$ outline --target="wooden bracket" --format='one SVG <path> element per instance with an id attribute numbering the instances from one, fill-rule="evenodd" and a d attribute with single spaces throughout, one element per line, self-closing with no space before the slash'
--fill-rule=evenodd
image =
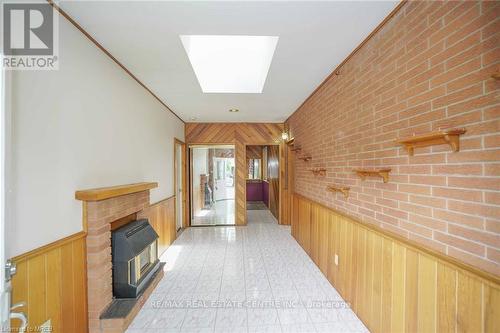
<path id="1" fill-rule="evenodd" d="M 304 160 L 302 161 L 307 162 L 313 159 L 312 158 L 311 156 L 302 156 L 297 158 L 300 160 Z"/>
<path id="2" fill-rule="evenodd" d="M 326 169 L 324 168 L 314 168 L 309 170 L 310 171 L 314 174 L 312 175 L 319 176 L 325 176 L 326 174 Z"/>
<path id="3" fill-rule="evenodd" d="M 433 146 L 431 145 L 449 144 L 453 152 L 458 152 L 460 147 L 459 146 L 459 136 L 466 132 L 465 128 L 461 128 L 457 129 L 450 129 L 441 131 L 437 131 L 424 134 L 420 135 L 416 135 L 402 139 L 397 141 L 399 144 L 404 145 L 407 150 L 409 155 L 413 156 L 415 148 L 422 147 Z"/>
<path id="4" fill-rule="evenodd" d="M 387 183 L 389 179 L 389 174 L 391 170 L 390 168 L 385 168 L 387 169 L 366 170 L 368 169 L 358 169 L 352 170 L 363 180 L 365 180 L 367 176 L 377 176 L 382 178 L 384 183 Z"/>
<path id="5" fill-rule="evenodd" d="M 349 195 L 350 187 L 341 187 L 330 185 L 332 186 L 327 186 L 327 191 L 332 192 L 339 192 L 343 194 L 346 199 L 347 199 Z"/>

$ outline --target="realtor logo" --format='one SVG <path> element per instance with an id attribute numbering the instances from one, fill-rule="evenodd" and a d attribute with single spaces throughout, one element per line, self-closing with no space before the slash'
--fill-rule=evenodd
<path id="1" fill-rule="evenodd" d="M 2 8 L 2 26 L 3 30 L 2 37 L 2 51 L 3 55 L 2 64 L 5 69 L 36 70 L 46 70 L 57 69 L 57 29 L 57 20 L 58 16 L 51 5 L 46 2 L 30 3 L 3 3 Z"/>

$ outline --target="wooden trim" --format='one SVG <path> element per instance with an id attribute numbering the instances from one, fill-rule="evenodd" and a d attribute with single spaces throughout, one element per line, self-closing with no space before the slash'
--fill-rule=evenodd
<path id="1" fill-rule="evenodd" d="M 62 9 L 51 0 L 46 1 L 65 18 L 76 28 L 83 34 L 95 45 L 114 62 L 121 68 L 134 80 L 159 102 L 163 106 L 176 117 L 185 124 L 185 121 L 178 115 L 150 89 L 141 81 L 128 69 L 120 62 L 106 49 L 98 42 L 80 25 Z"/>
<path id="2" fill-rule="evenodd" d="M 148 190 L 158 187 L 158 182 L 144 182 L 140 183 L 131 184 L 108 187 L 98 188 L 85 190 L 75 191 L 75 199 L 85 201 L 96 201 L 103 200 L 115 197 Z"/>
<path id="3" fill-rule="evenodd" d="M 371 38 L 401 9 L 408 0 L 402 0 L 385 18 L 357 47 L 327 76 L 316 88 L 301 104 L 285 121 L 286 124 L 293 115 L 293 114 L 303 107 L 330 79 L 338 74 L 343 65 L 353 57 Z"/>
<path id="4" fill-rule="evenodd" d="M 171 196 L 170 196 L 164 199 L 162 199 L 156 202 L 149 205 L 146 209 L 150 208 L 151 207 L 159 205 L 167 201 L 174 199 L 177 196 L 173 195 Z"/>
<path id="5" fill-rule="evenodd" d="M 381 236 L 389 238 L 407 247 L 434 257 L 439 261 L 452 265 L 467 272 L 478 276 L 494 284 L 500 285 L 500 277 L 460 261 L 454 258 L 423 246 L 413 241 L 374 225 L 363 222 L 349 215 L 310 199 L 295 192 L 293 195 L 312 204 L 317 205 L 349 219 L 354 223 L 363 227 Z"/>
<path id="6" fill-rule="evenodd" d="M 62 246 L 66 244 L 74 241 L 78 239 L 86 237 L 87 233 L 85 231 L 81 231 L 71 235 L 40 247 L 12 258 L 12 261 L 17 262 L 35 257 L 40 255 L 40 254 L 48 252 L 54 249 Z"/>
<path id="7" fill-rule="evenodd" d="M 188 226 L 187 219 L 187 208 L 186 210 L 187 202 L 187 185 L 186 158 L 186 146 L 185 142 L 177 138 L 174 138 L 174 185 L 175 197 L 177 194 L 177 183 L 176 185 L 177 177 L 176 179 L 177 173 L 177 157 L 176 146 L 180 145 L 182 149 L 182 161 L 181 165 L 182 169 L 182 191 L 183 213 L 182 228 L 186 228 Z M 177 230 L 177 210 L 175 210 L 175 214 L 176 228 Z"/>

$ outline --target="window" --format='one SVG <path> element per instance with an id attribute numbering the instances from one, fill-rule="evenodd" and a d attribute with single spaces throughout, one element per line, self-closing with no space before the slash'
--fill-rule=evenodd
<path id="1" fill-rule="evenodd" d="M 261 159 L 248 159 L 248 179 L 261 179 Z"/>

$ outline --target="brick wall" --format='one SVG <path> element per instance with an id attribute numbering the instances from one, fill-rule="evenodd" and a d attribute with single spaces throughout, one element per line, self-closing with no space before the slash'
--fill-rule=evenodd
<path id="1" fill-rule="evenodd" d="M 87 289 L 88 294 L 89 332 L 101 332 L 101 322 L 99 318 L 101 314 L 111 302 L 113 298 L 112 289 L 112 266 L 111 243 L 111 223 L 121 218 L 146 209 L 149 205 L 149 190 L 116 197 L 100 201 L 86 202 L 87 222 L 87 276 L 88 280 Z"/>
<path id="2" fill-rule="evenodd" d="M 310 154 L 314 159 L 308 163 L 296 159 L 295 192 L 367 222 L 381 227 L 490 272 L 500 274 L 500 82 L 490 76 L 500 68 L 500 2 L 469 2 L 408 2 L 351 58 L 340 69 L 340 75 L 334 75 L 291 116 L 288 122 L 291 133 L 302 148 L 302 153 Z M 416 149 L 413 157 L 394 142 L 399 138 L 443 127 L 466 127 L 467 133 L 461 137 L 461 151 L 452 153 L 447 145 Z M 392 168 L 388 184 L 372 177 L 362 182 L 351 169 L 361 167 L 382 167 Z M 341 194 L 328 193 L 324 188 L 330 184 L 344 184 L 352 187 L 347 201 Z M 310 167 L 327 167 L 327 177 L 315 176 L 309 171 Z"/>

